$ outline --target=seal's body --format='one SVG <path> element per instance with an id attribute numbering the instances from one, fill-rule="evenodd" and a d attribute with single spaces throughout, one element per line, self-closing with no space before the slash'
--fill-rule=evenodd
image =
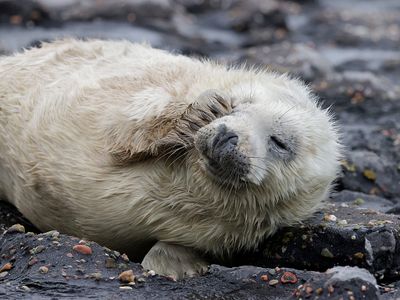
<path id="1" fill-rule="evenodd" d="M 337 133 L 326 111 L 320 109 L 306 88 L 296 80 L 262 71 L 234 69 L 126 42 L 84 41 L 67 40 L 44 45 L 17 55 L 0 59 L 0 192 L 24 214 L 35 226 L 44 231 L 52 229 L 93 240 L 110 247 L 136 254 L 157 242 L 144 259 L 144 265 L 162 273 L 181 277 L 186 273 L 196 273 L 205 264 L 195 251 L 224 255 L 234 251 L 256 247 L 260 240 L 281 226 L 295 223 L 309 216 L 326 196 L 337 173 L 339 150 Z"/>

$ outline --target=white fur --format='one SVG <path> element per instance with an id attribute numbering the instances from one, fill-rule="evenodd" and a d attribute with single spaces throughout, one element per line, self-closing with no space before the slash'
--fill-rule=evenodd
<path id="1" fill-rule="evenodd" d="M 91 239 L 111 247 L 136 253 L 142 245 L 155 240 L 191 247 L 220 255 L 241 249 L 253 248 L 266 236 L 274 232 L 278 226 L 293 224 L 309 216 L 326 197 L 338 171 L 339 146 L 337 133 L 328 113 L 320 109 L 306 87 L 298 81 L 287 76 L 238 68 L 232 69 L 209 62 L 205 62 L 126 42 L 87 41 L 66 40 L 44 45 L 42 49 L 33 49 L 0 60 L 0 189 L 4 196 L 41 230 L 57 229 L 67 233 Z M 231 97 L 234 114 L 217 119 L 207 126 L 216 126 L 221 123 L 238 132 L 240 149 L 251 157 L 252 169 L 246 179 L 248 183 L 245 189 L 233 190 L 219 185 L 205 174 L 200 162 L 200 155 L 191 147 L 184 158 L 174 162 L 165 158 L 155 150 L 147 151 L 155 157 L 137 160 L 129 164 L 116 164 L 111 154 L 120 147 L 129 149 L 129 156 L 144 151 L 149 140 L 157 141 L 164 127 L 158 130 L 145 126 L 151 121 L 166 118 L 177 118 L 206 89 L 219 89 Z M 274 130 L 282 130 L 294 135 L 298 142 L 297 154 L 293 160 L 286 164 L 271 157 L 265 148 L 267 137 Z"/>

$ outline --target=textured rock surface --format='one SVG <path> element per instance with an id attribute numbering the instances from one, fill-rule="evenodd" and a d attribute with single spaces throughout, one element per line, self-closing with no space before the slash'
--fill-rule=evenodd
<path id="1" fill-rule="evenodd" d="M 227 268 L 213 265 L 205 276 L 175 282 L 165 277 L 156 276 L 143 270 L 140 265 L 128 261 L 119 253 L 102 247 L 97 244 L 83 241 L 53 232 L 36 235 L 29 233 L 6 232 L 0 239 L 1 267 L 8 264 L 12 267 L 0 273 L 0 297 L 10 299 L 55 298 L 66 297 L 70 299 L 99 298 L 161 299 L 165 298 L 184 299 L 266 299 L 288 299 L 319 295 L 321 300 L 351 294 L 358 298 L 363 296 L 367 299 L 378 299 L 379 291 L 374 277 L 365 270 L 347 267 L 343 269 L 334 268 L 325 273 L 309 272 L 283 268 L 269 269 L 249 266 L 234 268 Z M 117 276 L 125 270 L 131 270 L 136 279 L 131 283 L 122 283 Z M 93 253 L 89 255 L 82 254 L 72 249 L 76 244 L 84 244 L 91 248 Z"/>
<path id="2" fill-rule="evenodd" d="M 29 299 L 33 297 L 104 298 L 162 298 L 287 299 L 293 298 L 344 299 L 380 299 L 400 299 L 400 245 L 399 240 L 400 188 L 400 90 L 398 82 L 400 74 L 400 1 L 359 1 L 299 0 L 295 1 L 257 0 L 183 0 L 75 1 L 26 0 L 22 1 L 0 0 L 0 55 L 26 47 L 39 46 L 41 42 L 67 36 L 91 38 L 124 39 L 138 42 L 147 41 L 154 46 L 189 54 L 211 57 L 231 64 L 244 63 L 265 67 L 281 72 L 289 72 L 306 80 L 322 100 L 325 107 L 330 106 L 341 127 L 346 153 L 342 163 L 343 172 L 336 185 L 336 191 L 324 209 L 312 219 L 292 228 L 283 228 L 267 241 L 254 253 L 239 254 L 231 260 L 217 263 L 233 266 L 252 264 L 259 267 L 224 268 L 214 265 L 206 276 L 177 283 L 157 276 L 144 277 L 141 267 L 94 243 L 88 243 L 94 254 L 84 256 L 71 249 L 80 240 L 61 235 L 4 234 L 0 241 L 0 298 Z M 35 231 L 34 227 L 9 205 L 0 202 L 0 227 L 2 231 L 15 223 L 23 224 L 27 231 Z M 121 289 L 117 277 L 119 273 L 130 268 L 141 282 Z M 280 284 L 283 271 L 275 272 L 275 266 L 291 268 L 298 278 L 296 283 Z M 325 270 L 336 266 L 357 266 L 367 269 L 335 269 L 328 274 Z M 368 274 L 375 276 L 379 284 L 379 289 Z"/>

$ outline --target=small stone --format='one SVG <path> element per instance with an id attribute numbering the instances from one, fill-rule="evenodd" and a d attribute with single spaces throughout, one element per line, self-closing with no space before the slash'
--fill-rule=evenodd
<path id="1" fill-rule="evenodd" d="M 132 287 L 128 286 L 120 286 L 119 289 L 122 290 L 132 290 Z"/>
<path id="2" fill-rule="evenodd" d="M 275 272 L 278 273 L 282 270 L 278 267 L 275 267 Z"/>
<path id="3" fill-rule="evenodd" d="M 8 275 L 8 272 L 6 271 L 2 271 L 4 272 L 0 272 L 0 278 L 3 278 Z"/>
<path id="4" fill-rule="evenodd" d="M 7 229 L 7 233 L 25 233 L 25 227 L 23 225 L 19 224 L 15 224 L 13 225 Z"/>
<path id="5" fill-rule="evenodd" d="M 305 289 L 305 291 L 307 294 L 311 294 L 313 292 L 313 288 L 311 286 L 307 286 Z"/>
<path id="6" fill-rule="evenodd" d="M 262 275 L 260 276 L 262 277 L 260 277 L 262 281 L 268 281 L 269 279 L 268 275 L 264 274 Z"/>
<path id="7" fill-rule="evenodd" d="M 269 281 L 269 285 L 272 286 L 274 286 L 278 284 L 280 282 L 276 279 L 273 279 Z"/>
<path id="8" fill-rule="evenodd" d="M 148 273 L 148 275 L 153 277 L 153 276 L 157 275 L 156 274 L 154 270 L 149 270 Z"/>
<path id="9" fill-rule="evenodd" d="M 329 293 L 332 294 L 334 291 L 334 287 L 331 285 L 329 285 L 328 288 L 327 287 Z"/>
<path id="10" fill-rule="evenodd" d="M 366 285 L 362 285 L 361 288 L 362 293 L 363 292 L 367 291 L 367 289 Z"/>
<path id="11" fill-rule="evenodd" d="M 358 252 L 352 255 L 354 256 L 354 257 L 361 260 L 362 259 L 364 258 L 364 254 L 362 252 Z"/>
<path id="12" fill-rule="evenodd" d="M 31 266 L 37 263 L 38 261 L 39 260 L 35 257 L 31 258 L 28 262 L 28 266 Z"/>
<path id="13" fill-rule="evenodd" d="M 117 266 L 117 265 L 114 259 L 112 258 L 106 258 L 105 263 L 105 267 L 108 268 L 116 268 Z"/>
<path id="14" fill-rule="evenodd" d="M 27 232 L 26 235 L 28 237 L 36 236 L 35 235 L 35 233 L 31 232 Z"/>
<path id="15" fill-rule="evenodd" d="M 324 218 L 325 221 L 330 221 L 335 222 L 337 221 L 337 217 L 335 215 L 329 214 L 331 215 L 325 215 Z"/>
<path id="16" fill-rule="evenodd" d="M 102 273 L 100 272 L 94 272 L 96 273 L 91 273 L 90 276 L 90 278 L 97 280 L 95 281 L 100 281 L 102 278 Z"/>
<path id="17" fill-rule="evenodd" d="M 119 274 L 118 278 L 121 282 L 125 283 L 134 282 L 135 278 L 135 275 L 134 275 L 132 270 L 128 270 Z"/>
<path id="18" fill-rule="evenodd" d="M 356 198 L 353 202 L 354 205 L 358 205 L 359 206 L 365 203 L 365 200 L 361 198 Z"/>
<path id="19" fill-rule="evenodd" d="M 356 235 L 352 235 L 351 238 L 351 240 L 356 240 Z"/>
<path id="20" fill-rule="evenodd" d="M 6 271 L 11 270 L 13 266 L 12 265 L 11 263 L 7 263 L 3 265 L 0 269 L 0 273 L 4 271 Z"/>
<path id="21" fill-rule="evenodd" d="M 125 262 L 129 262 L 129 258 L 125 253 L 121 255 L 121 257 Z"/>
<path id="22" fill-rule="evenodd" d="M 371 181 L 375 181 L 377 177 L 375 172 L 373 170 L 369 169 L 365 169 L 363 172 L 364 177 L 365 177 Z"/>
<path id="23" fill-rule="evenodd" d="M 70 258 L 73 258 L 73 254 L 71 253 L 67 253 L 66 256 Z"/>
<path id="24" fill-rule="evenodd" d="M 328 248 L 323 248 L 321 252 L 321 256 L 329 258 L 333 258 L 334 256 Z"/>
<path id="25" fill-rule="evenodd" d="M 45 249 L 45 246 L 41 245 L 40 245 L 36 247 L 35 247 L 30 250 L 30 254 L 33 255 L 37 254 L 41 252 Z"/>
<path id="26" fill-rule="evenodd" d="M 338 225 L 347 225 L 348 224 L 347 220 L 340 220 L 336 223 L 338 223 Z"/>
<path id="27" fill-rule="evenodd" d="M 49 273 L 48 272 L 49 270 L 47 266 L 42 266 L 39 268 L 39 272 L 43 274 Z"/>
<path id="28" fill-rule="evenodd" d="M 137 279 L 137 282 L 139 283 L 143 283 L 147 280 L 145 278 L 141 277 Z"/>
<path id="29" fill-rule="evenodd" d="M 276 273 L 275 269 L 269 269 L 268 272 L 270 275 L 275 275 Z"/>
<path id="30" fill-rule="evenodd" d="M 316 291 L 317 295 L 321 295 L 323 292 L 323 288 L 317 288 Z"/>
<path id="31" fill-rule="evenodd" d="M 24 285 L 23 286 L 22 284 L 21 289 L 27 292 L 31 291 L 31 290 L 28 286 Z"/>
<path id="32" fill-rule="evenodd" d="M 284 272 L 284 273 L 281 278 L 281 282 L 285 284 L 286 283 L 297 283 L 298 280 L 296 275 L 294 273 L 290 272 Z"/>
<path id="33" fill-rule="evenodd" d="M 88 246 L 82 244 L 78 244 L 74 246 L 73 245 L 73 250 L 82 254 L 87 255 L 91 255 L 92 253 L 92 249 Z"/>

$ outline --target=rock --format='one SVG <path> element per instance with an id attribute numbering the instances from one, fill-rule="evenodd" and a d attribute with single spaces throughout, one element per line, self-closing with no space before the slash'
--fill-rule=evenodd
<path id="1" fill-rule="evenodd" d="M 282 265 L 300 269 L 317 270 L 324 270 L 339 265 L 359 266 L 368 270 L 378 278 L 400 278 L 400 242 L 400 217 L 381 213 L 368 209 L 359 208 L 356 204 L 344 206 L 337 204 L 329 204 L 325 210 L 301 225 L 282 229 L 263 243 L 257 252 L 238 256 L 234 264 L 250 264 L 260 266 Z M 338 218 L 336 222 L 324 219 L 325 215 L 334 215 Z M 339 220 L 346 220 L 347 224 L 341 225 Z"/>
<path id="2" fill-rule="evenodd" d="M 392 198 L 396 199 L 400 194 L 400 175 L 396 165 L 394 165 L 389 161 L 370 151 L 361 150 L 359 151 L 352 151 L 347 154 L 346 160 L 342 163 L 343 169 L 343 176 L 340 181 L 344 189 L 360 192 L 367 194 L 379 196 L 383 196 L 390 199 Z"/>
<path id="3" fill-rule="evenodd" d="M 92 254 L 92 250 L 89 246 L 80 244 L 78 244 L 73 246 L 73 250 L 82 254 L 86 255 L 90 255 Z"/>
<path id="4" fill-rule="evenodd" d="M 223 54 L 225 58 L 228 57 L 228 61 L 236 63 L 246 62 L 247 65 L 264 66 L 282 73 L 288 72 L 294 75 L 299 76 L 303 79 L 310 81 L 312 81 L 319 77 L 324 77 L 333 70 L 330 64 L 320 55 L 316 49 L 303 44 L 292 44 L 285 42 L 280 44 L 276 44 L 271 46 L 253 47 L 241 52 L 236 51 L 230 56 L 226 53 Z"/>
<path id="5" fill-rule="evenodd" d="M 23 225 L 19 224 L 15 224 L 13 225 L 7 229 L 7 233 L 9 234 L 14 233 L 25 233 L 25 227 Z"/>
<path id="6" fill-rule="evenodd" d="M 386 212 L 393 208 L 394 203 L 384 198 L 372 195 L 346 190 L 341 191 L 333 194 L 330 200 L 335 203 L 342 205 L 346 205 L 351 207 L 355 207 L 373 210 L 381 212 Z"/>
<path id="7" fill-rule="evenodd" d="M 135 275 L 134 275 L 132 270 L 128 270 L 123 272 L 118 275 L 118 279 L 123 283 L 134 283 L 135 279 Z"/>

